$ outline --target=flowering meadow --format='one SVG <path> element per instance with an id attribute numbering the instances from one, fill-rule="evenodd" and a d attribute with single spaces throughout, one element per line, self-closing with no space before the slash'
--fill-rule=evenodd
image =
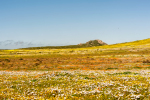
<path id="1" fill-rule="evenodd" d="M 107 71 L 91 70 L 89 71 L 77 70 L 75 71 L 0 71 L 0 99 L 3 100 L 57 100 L 144 100 L 149 100 L 150 98 L 150 70 L 111 70 Z"/>
<path id="2" fill-rule="evenodd" d="M 0 50 L 0 100 L 150 100 L 150 39 L 141 40 L 133 42 L 117 44 L 84 48 L 57 49 L 33 49 L 27 48 L 28 49 L 5 50 Z"/>

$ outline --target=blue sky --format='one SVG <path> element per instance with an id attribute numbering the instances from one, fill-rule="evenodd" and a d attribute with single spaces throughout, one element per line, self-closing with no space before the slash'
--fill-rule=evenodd
<path id="1" fill-rule="evenodd" d="M 66 45 L 77 44 L 86 42 L 90 40 L 99 39 L 109 44 L 112 44 L 144 39 L 150 38 L 150 0 L 0 0 L 0 49 L 12 49 L 16 48 L 34 46 L 57 45 Z"/>

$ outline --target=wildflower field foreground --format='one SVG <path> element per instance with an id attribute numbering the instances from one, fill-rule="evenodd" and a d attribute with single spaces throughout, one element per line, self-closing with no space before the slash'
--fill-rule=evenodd
<path id="1" fill-rule="evenodd" d="M 54 100 L 110 100 L 132 100 L 130 99 L 137 100 L 150 100 L 150 70 L 139 70 L 135 69 L 137 70 L 111 70 L 107 71 L 93 70 L 87 71 L 83 70 L 65 71 L 0 71 L 0 100 Z"/>

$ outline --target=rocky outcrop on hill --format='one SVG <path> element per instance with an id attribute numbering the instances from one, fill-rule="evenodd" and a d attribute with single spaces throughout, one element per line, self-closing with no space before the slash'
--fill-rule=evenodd
<path id="1" fill-rule="evenodd" d="M 106 43 L 101 40 L 97 39 L 98 40 L 91 40 L 85 43 L 81 43 L 77 45 L 89 47 L 94 46 L 98 46 L 107 45 L 107 43 Z"/>

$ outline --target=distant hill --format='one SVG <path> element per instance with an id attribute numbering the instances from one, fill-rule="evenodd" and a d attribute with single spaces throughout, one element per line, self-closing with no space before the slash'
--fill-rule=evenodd
<path id="1" fill-rule="evenodd" d="M 50 46 L 36 47 L 22 48 L 20 49 L 65 49 L 74 48 L 78 48 L 91 47 L 98 46 L 107 45 L 107 43 L 106 43 L 101 40 L 97 39 L 98 40 L 91 40 L 85 43 L 81 43 L 77 45 L 73 45 L 61 46 Z"/>
<path id="2" fill-rule="evenodd" d="M 77 45 L 88 47 L 97 46 L 107 45 L 107 43 L 106 43 L 101 40 L 97 39 L 98 40 L 91 40 L 85 43 L 81 43 Z"/>

